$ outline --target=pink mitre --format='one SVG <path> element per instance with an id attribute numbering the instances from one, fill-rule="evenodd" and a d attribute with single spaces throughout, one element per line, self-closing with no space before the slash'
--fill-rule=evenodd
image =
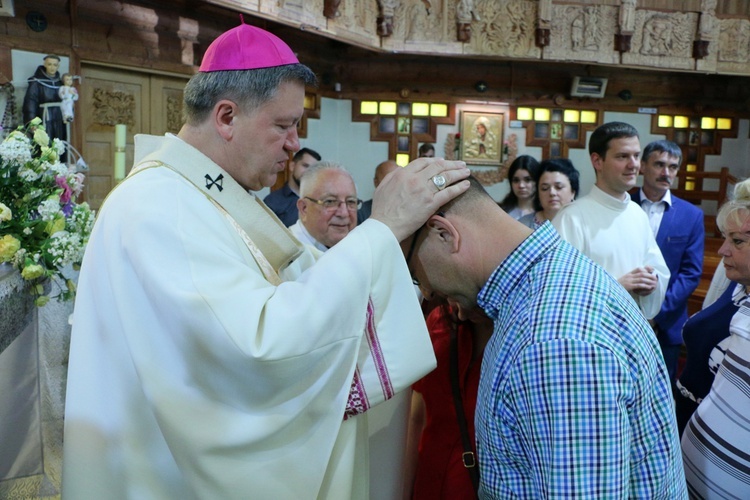
<path id="1" fill-rule="evenodd" d="M 243 24 L 222 34 L 211 43 L 206 52 L 199 70 L 201 72 L 207 72 L 260 69 L 300 63 L 288 45 L 276 36 L 262 29 L 244 23 L 243 15 L 239 15 Z"/>

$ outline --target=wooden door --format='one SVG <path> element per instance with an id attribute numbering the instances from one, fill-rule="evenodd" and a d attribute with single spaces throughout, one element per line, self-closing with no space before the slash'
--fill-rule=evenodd
<path id="1" fill-rule="evenodd" d="M 178 132 L 182 122 L 182 90 L 187 80 L 126 70 L 84 65 L 82 69 L 83 79 L 80 90 L 80 103 L 83 139 L 81 152 L 89 167 L 84 196 L 93 209 L 98 209 L 115 184 L 114 169 L 114 141 L 116 124 L 125 124 L 127 128 L 126 141 L 126 172 L 131 169 L 133 162 L 133 138 L 135 134 L 147 134 L 162 135 L 167 132 Z"/>

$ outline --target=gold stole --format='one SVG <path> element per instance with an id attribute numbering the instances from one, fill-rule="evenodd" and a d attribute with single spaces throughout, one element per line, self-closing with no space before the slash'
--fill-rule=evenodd
<path id="1" fill-rule="evenodd" d="M 150 168 L 166 167 L 181 175 L 210 200 L 224 215 L 244 241 L 267 280 L 274 285 L 279 285 L 282 281 L 278 273 L 293 262 L 304 250 L 303 246 L 279 220 L 272 211 L 255 196 L 248 193 L 228 174 L 217 165 L 191 147 L 193 155 L 199 154 L 203 158 L 188 158 L 177 167 L 156 159 L 148 159 L 156 155 L 150 155 L 131 170 L 128 177 Z"/>

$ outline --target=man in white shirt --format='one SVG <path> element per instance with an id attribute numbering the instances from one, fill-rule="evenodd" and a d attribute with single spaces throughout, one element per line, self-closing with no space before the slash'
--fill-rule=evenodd
<path id="1" fill-rule="evenodd" d="M 321 161 L 310 167 L 300 182 L 300 197 L 297 204 L 300 219 L 288 229 L 303 243 L 311 245 L 321 251 L 326 251 L 344 238 L 357 224 L 357 209 L 361 206 L 361 202 L 357 197 L 356 187 L 351 174 L 338 164 L 328 161 Z"/>
<path id="2" fill-rule="evenodd" d="M 628 191 L 635 186 L 640 166 L 640 155 L 641 149 L 637 130 L 629 124 L 618 122 L 611 122 L 600 126 L 592 134 L 589 143 L 589 151 L 592 164 L 596 172 L 596 181 L 590 193 L 561 209 L 552 223 L 562 237 L 594 261 L 599 264 L 623 286 L 638 304 L 645 317 L 650 320 L 657 315 L 665 296 L 670 273 L 650 228 L 647 216 L 637 205 L 631 202 Z"/>

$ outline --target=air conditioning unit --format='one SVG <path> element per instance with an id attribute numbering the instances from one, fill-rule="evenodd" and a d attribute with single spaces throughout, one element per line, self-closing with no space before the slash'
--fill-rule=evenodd
<path id="1" fill-rule="evenodd" d="M 573 97 L 580 97 L 603 98 L 605 94 L 608 79 L 597 77 L 574 77 L 570 95 Z"/>

